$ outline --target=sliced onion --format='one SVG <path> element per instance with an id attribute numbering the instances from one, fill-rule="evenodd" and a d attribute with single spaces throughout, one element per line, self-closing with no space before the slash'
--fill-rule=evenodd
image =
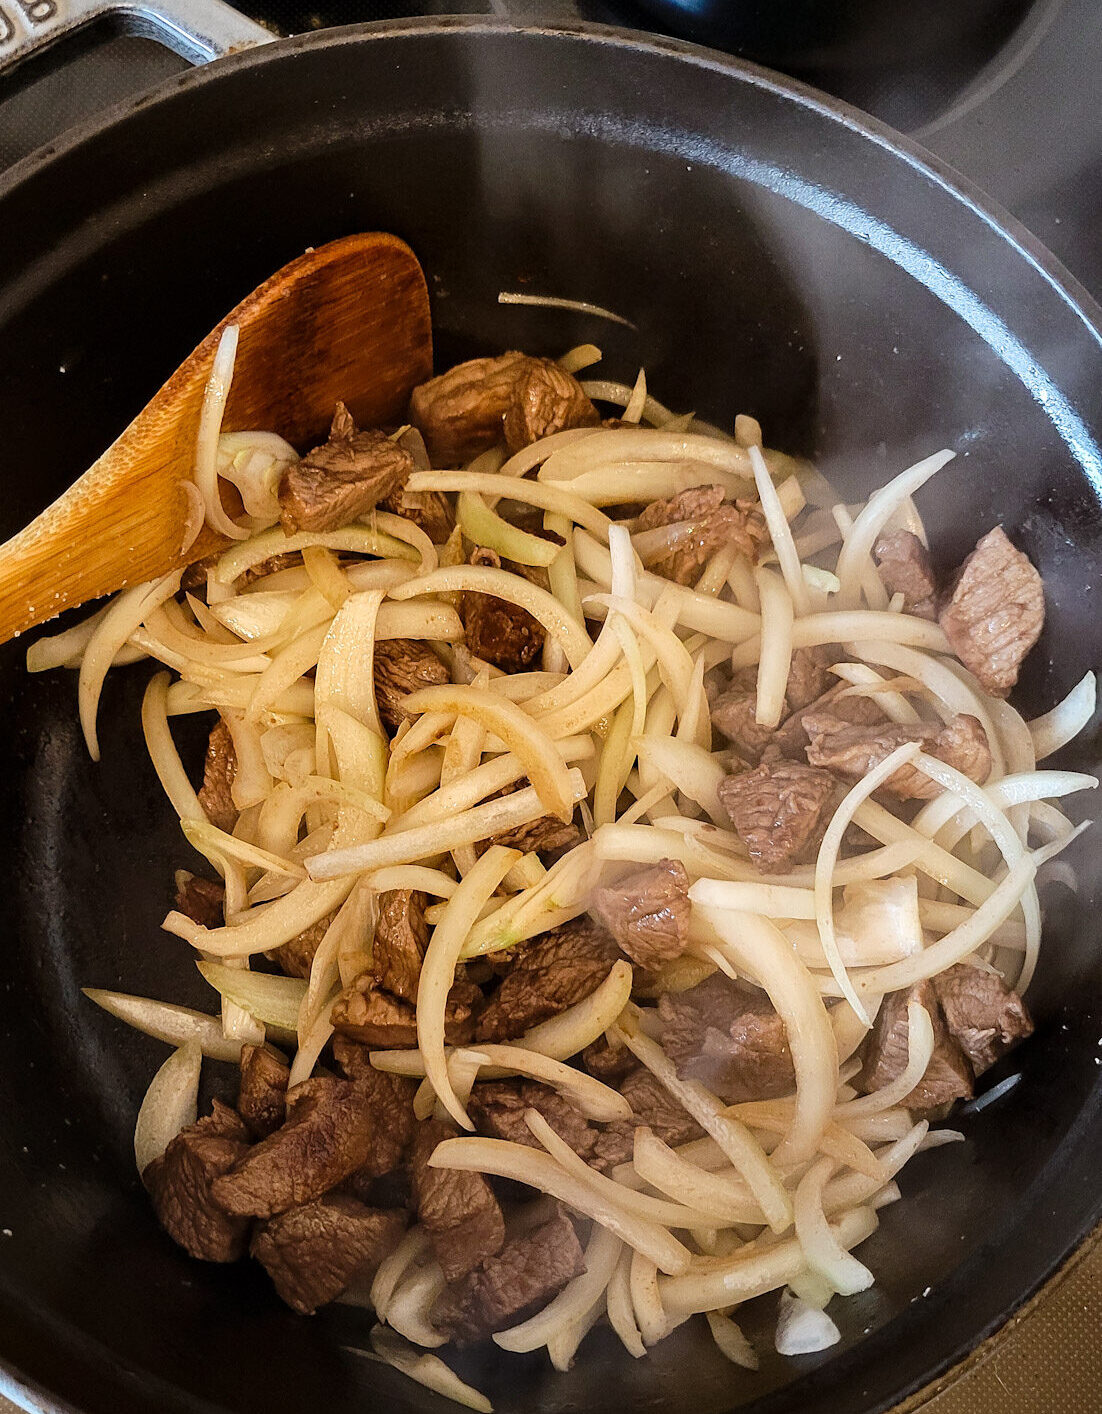
<path id="1" fill-rule="evenodd" d="M 198 1088 L 201 1069 L 202 1051 L 198 1042 L 193 1040 L 186 1043 L 170 1055 L 153 1077 L 139 1111 L 134 1133 L 134 1151 L 138 1171 L 141 1176 L 149 1164 L 163 1155 L 168 1146 L 180 1131 L 196 1121 Z"/>
<path id="2" fill-rule="evenodd" d="M 207 1058 L 237 1062 L 240 1058 L 242 1041 L 224 1037 L 221 1019 L 192 1009 L 143 997 L 94 988 L 82 988 L 83 994 L 112 1015 L 138 1030 L 158 1039 L 180 1047 L 195 1040 Z"/>
<path id="3" fill-rule="evenodd" d="M 778 1354 L 790 1357 L 814 1353 L 827 1349 L 840 1342 L 841 1336 L 838 1327 L 825 1312 L 786 1291 L 781 1296 L 778 1311 L 775 1345 Z"/>

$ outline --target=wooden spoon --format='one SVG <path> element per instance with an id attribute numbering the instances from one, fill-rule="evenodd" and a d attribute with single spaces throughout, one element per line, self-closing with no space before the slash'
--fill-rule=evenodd
<path id="1" fill-rule="evenodd" d="M 408 245 L 390 234 L 368 233 L 345 237 L 309 251 L 280 269 L 236 306 L 185 361 L 107 451 L 62 496 L 0 549 L 0 643 L 74 605 L 165 574 L 230 543 L 206 526 L 186 552 L 182 547 L 191 502 L 185 485 L 192 477 L 196 433 L 205 388 L 222 331 L 231 323 L 239 326 L 239 344 L 222 430 L 274 429 L 300 449 L 324 438 L 338 400 L 344 401 L 360 425 L 375 426 L 403 418 L 411 390 L 431 375 L 432 347 L 427 289 L 421 267 Z"/>

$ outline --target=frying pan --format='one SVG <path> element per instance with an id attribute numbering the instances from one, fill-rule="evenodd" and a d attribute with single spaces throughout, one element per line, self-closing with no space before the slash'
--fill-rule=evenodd
<path id="1" fill-rule="evenodd" d="M 25 522 L 101 450 L 240 293 L 303 248 L 355 229 L 393 229 L 420 253 L 433 291 L 438 363 L 509 346 L 550 353 L 587 338 L 603 344 L 612 376 L 632 375 L 641 361 L 664 400 L 722 422 L 741 409 L 759 417 L 774 445 L 814 457 L 847 494 L 865 492 L 921 454 L 951 443 L 962 453 L 921 500 L 943 569 L 1000 519 L 1043 570 L 1049 620 L 1020 688 L 1027 713 L 1052 703 L 1101 658 L 1102 369 L 1099 311 L 1028 235 L 918 151 L 855 113 L 752 67 L 679 44 L 605 30 L 532 28 L 470 18 L 331 31 L 264 46 L 184 75 L 27 160 L 0 184 L 0 411 L 4 534 Z M 0 857 L 6 861 L 0 1042 L 0 1350 L 8 1386 L 39 1408 L 117 1414 L 442 1409 L 437 1399 L 343 1350 L 364 1341 L 366 1314 L 339 1307 L 307 1321 L 281 1308 L 257 1267 L 214 1268 L 191 1262 L 160 1233 L 133 1170 L 130 1136 L 137 1103 L 164 1049 L 127 1031 L 80 999 L 81 984 L 104 985 L 210 1007 L 184 947 L 158 932 L 184 848 L 139 743 L 138 706 L 147 667 L 112 674 L 101 710 L 103 763 L 93 767 L 80 745 L 71 676 L 26 677 L 18 642 L 0 653 Z M 610 1404 L 696 1414 L 751 1408 L 758 1414 L 871 1414 L 910 1394 L 999 1326 L 1097 1222 L 1102 1204 L 1102 967 L 1099 962 L 1097 845 L 1074 852 L 1078 894 L 1055 882 L 1044 890 L 1048 943 L 1031 999 L 1038 1034 L 990 1077 L 1022 1076 L 1003 1099 L 960 1120 L 969 1142 L 918 1157 L 863 1256 L 879 1277 L 874 1289 L 837 1306 L 844 1341 L 835 1351 L 786 1363 L 770 1354 L 771 1298 L 746 1319 L 764 1354 L 758 1374 L 732 1369 L 693 1322 L 637 1363 L 595 1330 L 571 1373 L 556 1376 L 542 1359 L 471 1350 L 456 1363 L 502 1410 L 601 1411 Z M 595 301 L 633 320 L 638 332 L 574 314 L 497 305 L 502 288 Z M 203 723 L 181 719 L 182 749 L 198 764 Z M 1094 765 L 1093 733 L 1068 761 Z"/>

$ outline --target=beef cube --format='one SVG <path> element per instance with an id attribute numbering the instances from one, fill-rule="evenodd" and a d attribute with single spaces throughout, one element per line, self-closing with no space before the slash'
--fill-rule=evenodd
<path id="1" fill-rule="evenodd" d="M 290 940 L 277 948 L 269 950 L 266 954 L 270 961 L 276 962 L 287 975 L 305 979 L 309 978 L 316 953 L 336 915 L 334 910 Z"/>
<path id="2" fill-rule="evenodd" d="M 334 1057 L 339 1067 L 356 1088 L 362 1103 L 371 1117 L 374 1135 L 367 1160 L 357 1172 L 361 1177 L 372 1178 L 386 1174 L 397 1168 L 405 1156 L 414 1132 L 413 1100 L 417 1087 L 415 1080 L 377 1070 L 370 1062 L 368 1048 L 338 1034 L 333 1041 Z"/>
<path id="3" fill-rule="evenodd" d="M 303 531 L 331 532 L 359 519 L 404 485 L 414 466 L 410 453 L 379 430 L 359 431 L 343 403 L 338 403 L 328 440 L 284 471 L 278 490 L 281 524 L 288 535 Z"/>
<path id="4" fill-rule="evenodd" d="M 626 1076 L 620 1087 L 622 1093 L 632 1108 L 633 1118 L 628 1121 L 617 1121 L 608 1125 L 595 1141 L 593 1161 L 595 1168 L 609 1169 L 632 1158 L 635 1128 L 648 1125 L 657 1137 L 672 1147 L 704 1136 L 704 1130 L 646 1067 L 637 1065 Z"/>
<path id="5" fill-rule="evenodd" d="M 493 1257 L 438 1299 L 431 1314 L 432 1323 L 461 1343 L 474 1341 L 522 1321 L 548 1303 L 567 1283 L 585 1270 L 583 1252 L 570 1219 L 561 1213 L 549 1221 L 512 1239 Z"/>
<path id="6" fill-rule="evenodd" d="M 407 1222 L 404 1212 L 374 1210 L 346 1194 L 330 1194 L 257 1224 L 250 1247 L 251 1254 L 264 1266 L 283 1300 L 299 1313 L 308 1314 L 339 1296 L 354 1280 L 369 1281 L 385 1256 L 396 1246 Z"/>
<path id="7" fill-rule="evenodd" d="M 662 1043 L 682 1078 L 697 1079 L 728 1104 L 787 1095 L 795 1090 L 795 1075 L 784 1023 L 763 990 L 715 973 L 693 988 L 677 994 L 664 994 L 659 1001 L 659 1015 L 663 1023 Z"/>
<path id="8" fill-rule="evenodd" d="M 920 744 L 922 751 L 952 766 L 979 784 L 986 780 L 991 768 L 991 755 L 987 737 L 977 718 L 959 713 L 946 725 L 884 723 L 873 726 L 850 726 L 829 711 L 805 714 L 804 725 L 809 737 L 807 755 L 809 762 L 854 780 L 862 778 L 899 746 L 912 741 Z M 900 800 L 933 799 L 942 788 L 912 764 L 905 764 L 895 771 L 879 790 Z"/>
<path id="9" fill-rule="evenodd" d="M 274 1132 L 284 1122 L 286 1111 L 286 1094 L 290 1070 L 269 1050 L 262 1046 L 246 1045 L 242 1047 L 240 1063 L 240 1086 L 237 1104 L 238 1112 L 254 1138 L 261 1139 Z"/>
<path id="10" fill-rule="evenodd" d="M 459 1131 L 451 1124 L 429 1119 L 416 1128 L 412 1147 L 411 1168 L 418 1218 L 429 1234 L 436 1258 L 448 1282 L 460 1280 L 499 1252 L 505 1239 L 504 1220 L 500 1206 L 486 1178 L 480 1173 L 431 1167 L 428 1161 L 440 1142 L 457 1136 Z"/>
<path id="11" fill-rule="evenodd" d="M 679 860 L 663 859 L 655 865 L 634 871 L 616 881 L 615 885 L 596 889 L 591 904 L 592 911 L 631 961 L 644 968 L 655 969 L 682 953 L 688 939 L 690 910 L 688 874 Z"/>
<path id="12" fill-rule="evenodd" d="M 205 757 L 203 782 L 198 794 L 198 801 L 211 823 L 219 829 L 231 834 L 237 821 L 238 811 L 232 796 L 232 788 L 236 776 L 237 762 L 233 740 L 226 722 L 220 718 L 211 731 Z"/>
<path id="13" fill-rule="evenodd" d="M 473 359 L 458 365 L 414 389 L 409 408 L 409 420 L 422 433 L 434 467 L 455 467 L 497 444 L 504 435 L 503 421 L 513 399 L 514 388 L 530 361 L 525 354 L 510 352 L 497 357 Z"/>
<path id="14" fill-rule="evenodd" d="M 583 835 L 573 821 L 564 822 L 550 814 L 540 816 L 532 821 L 500 832 L 489 839 L 486 843 L 520 850 L 525 853 L 560 853 L 573 847 L 581 841 Z"/>
<path id="15" fill-rule="evenodd" d="M 428 926 L 425 919 L 426 895 L 418 891 L 406 890 L 393 890 L 381 893 L 378 898 L 378 914 L 372 951 L 372 968 L 380 987 L 393 995 L 415 1004 L 422 962 L 428 941 Z"/>
<path id="16" fill-rule="evenodd" d="M 374 684 L 379 714 L 384 726 L 393 733 L 409 716 L 404 707 L 405 697 L 423 687 L 446 684 L 451 680 L 447 668 L 424 642 L 410 639 L 386 639 L 377 641 L 374 648 Z"/>
<path id="17" fill-rule="evenodd" d="M 408 519 L 426 533 L 434 544 L 441 545 L 445 543 L 454 528 L 454 519 L 450 503 L 444 493 L 430 491 L 426 492 L 413 492 L 404 487 L 379 501 L 379 508 Z"/>
<path id="18" fill-rule="evenodd" d="M 351 1039 L 374 1049 L 406 1049 L 417 1045 L 415 1004 L 380 989 L 372 973 L 364 973 L 339 998 L 331 1015 L 335 1029 Z M 457 978 L 450 991 L 446 1007 L 445 1036 L 450 1044 L 464 1044 L 471 1039 L 475 1014 L 482 1001 L 480 990 L 464 978 Z"/>
<path id="19" fill-rule="evenodd" d="M 182 1130 L 169 1144 L 163 1156 L 148 1164 L 142 1176 L 159 1220 L 168 1234 L 194 1258 L 216 1262 L 232 1262 L 244 1254 L 248 1231 L 248 1218 L 228 1215 L 212 1197 L 211 1185 L 239 1161 L 248 1149 L 249 1133 L 232 1109 L 215 1100 L 213 1114 Z"/>
<path id="20" fill-rule="evenodd" d="M 918 536 L 907 530 L 884 531 L 873 546 L 873 553 L 883 585 L 890 597 L 902 592 L 904 608 L 908 613 L 930 620 L 937 619 L 937 586 L 928 551 Z"/>
<path id="21" fill-rule="evenodd" d="M 597 426 L 600 420 L 598 412 L 575 377 L 551 359 L 529 359 L 514 383 L 510 403 L 504 418 L 504 434 L 509 450 L 514 453 L 531 444 L 555 433 L 572 428 Z"/>
<path id="22" fill-rule="evenodd" d="M 804 862 L 819 845 L 841 793 L 830 772 L 786 760 L 764 762 L 753 771 L 726 777 L 719 785 L 720 800 L 758 868 L 767 873 L 782 871 L 792 864 Z"/>
<path id="23" fill-rule="evenodd" d="M 215 1180 L 211 1189 L 216 1202 L 233 1216 L 266 1218 L 313 1200 L 337 1185 L 367 1161 L 376 1135 L 374 1122 L 355 1084 L 330 1077 L 316 1077 L 297 1084 L 287 1094 L 287 1119 L 283 1125 L 241 1157 L 231 1170 Z"/>
<path id="24" fill-rule="evenodd" d="M 619 1087 L 630 1072 L 635 1069 L 637 1063 L 631 1051 L 622 1044 L 614 1046 L 610 1044 L 606 1037 L 602 1036 L 585 1048 L 582 1053 L 583 1064 L 588 1073 L 610 1086 Z"/>
<path id="25" fill-rule="evenodd" d="M 1032 1033 L 1033 1023 L 1023 1000 L 997 974 L 962 962 L 933 977 L 932 983 L 949 1031 L 968 1057 L 976 1076 L 981 1075 L 1013 1047 Z"/>
<path id="26" fill-rule="evenodd" d="M 829 670 L 839 659 L 838 649 L 828 646 L 798 647 L 792 653 L 785 697 L 789 714 L 806 708 L 837 684 L 835 677 Z"/>
<path id="27" fill-rule="evenodd" d="M 546 636 L 543 626 L 523 608 L 497 596 L 472 591 L 463 593 L 460 599 L 459 611 L 464 627 L 467 649 L 479 658 L 509 673 L 523 671 L 531 665 L 542 651 Z M 477 546 L 470 556 L 471 564 L 502 568 L 500 557 L 493 551 Z M 507 561 L 505 567 L 517 573 L 521 568 Z"/>
<path id="28" fill-rule="evenodd" d="M 621 954 L 612 938 L 589 919 L 579 918 L 553 929 L 524 946 L 474 1028 L 477 1041 L 505 1041 L 522 1035 L 528 1028 L 561 1012 L 590 995 L 602 983 Z"/>
<path id="29" fill-rule="evenodd" d="M 935 1110 L 959 1098 L 970 1098 L 973 1092 L 973 1072 L 967 1056 L 946 1027 L 934 990 L 929 982 L 921 982 L 907 989 L 886 995 L 865 1045 L 863 1068 L 853 1083 L 866 1094 L 881 1089 L 902 1073 L 908 1061 L 908 1003 L 916 1000 L 928 1011 L 933 1025 L 935 1041 L 933 1056 L 921 1081 L 901 1103 L 908 1109 L 919 1114 Z"/>
<path id="30" fill-rule="evenodd" d="M 557 1134 L 583 1159 L 590 1162 L 600 1129 L 583 1116 L 558 1092 L 549 1086 L 534 1081 L 514 1079 L 477 1083 L 472 1089 L 467 1111 L 481 1134 L 541 1148 L 525 1121 L 524 1114 L 527 1109 L 536 1109 Z"/>
<path id="31" fill-rule="evenodd" d="M 222 883 L 196 876 L 183 869 L 176 873 L 176 909 L 194 922 L 205 928 L 214 928 L 224 924 L 224 908 L 225 888 Z"/>
<path id="32" fill-rule="evenodd" d="M 939 610 L 939 621 L 955 653 L 989 693 L 1004 698 L 1017 681 L 1020 664 L 1039 637 L 1044 623 L 1044 589 L 1041 577 L 1026 555 L 1015 548 L 999 525 L 980 540 L 975 549 L 963 562 Z"/>
<path id="33" fill-rule="evenodd" d="M 773 735 L 771 744 L 783 757 L 804 762 L 809 741 L 807 722 L 821 712 L 827 712 L 849 725 L 874 726 L 888 721 L 886 715 L 873 696 L 862 693 L 849 695 L 847 685 L 839 683 L 805 707 L 793 711 L 782 723 Z"/>
<path id="34" fill-rule="evenodd" d="M 756 557 L 757 549 L 766 536 L 765 522 L 759 507 L 753 502 L 724 503 L 725 489 L 718 485 L 702 485 L 681 492 L 672 497 L 651 502 L 636 519 L 636 531 L 641 532 L 671 525 L 689 526 L 684 539 L 679 539 L 675 546 L 647 564 L 651 571 L 682 585 L 694 583 L 717 550 L 734 543 L 752 562 Z"/>
<path id="35" fill-rule="evenodd" d="M 792 655 L 785 699 L 788 714 L 776 730 L 764 727 L 756 722 L 757 697 L 756 680 L 748 681 L 740 673 L 725 692 L 718 696 L 711 708 L 711 722 L 736 748 L 740 756 L 756 764 L 771 744 L 777 746 L 785 757 L 801 760 L 807 740 L 801 729 L 802 715 L 814 705 L 834 698 L 845 689 L 834 681 L 829 669 L 836 659 L 835 651 L 825 647 L 795 649 Z M 872 720 L 882 719 L 878 708 Z M 867 698 L 853 700 L 868 702 Z"/>
<path id="36" fill-rule="evenodd" d="M 762 726 L 756 722 L 757 700 L 756 689 L 734 685 L 721 694 L 711 706 L 711 724 L 734 745 L 740 757 L 749 762 L 757 763 L 766 749 L 774 739 L 775 733 L 772 728 Z"/>

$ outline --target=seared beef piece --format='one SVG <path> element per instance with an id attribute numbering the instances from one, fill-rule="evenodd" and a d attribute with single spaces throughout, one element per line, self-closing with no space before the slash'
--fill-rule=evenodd
<path id="1" fill-rule="evenodd" d="M 561 1213 L 549 1221 L 510 1240 L 500 1251 L 462 1281 L 440 1295 L 430 1315 L 434 1325 L 461 1343 L 475 1341 L 524 1320 L 547 1304 L 567 1283 L 585 1270 L 583 1251 L 568 1216 Z"/>
<path id="2" fill-rule="evenodd" d="M 546 636 L 543 626 L 523 608 L 496 596 L 475 592 L 464 592 L 460 599 L 459 611 L 464 627 L 467 649 L 479 658 L 507 672 L 519 672 L 529 667 L 542 651 Z M 500 557 L 494 551 L 476 546 L 470 557 L 471 564 L 502 568 Z M 507 561 L 505 567 L 516 572 L 520 569 Z"/>
<path id="3" fill-rule="evenodd" d="M 381 990 L 372 973 L 363 973 L 338 999 L 332 1014 L 335 1030 L 373 1049 L 411 1048 L 417 1045 L 415 1004 Z M 446 1038 L 450 1044 L 464 1044 L 471 1039 L 474 1015 L 482 999 L 479 989 L 462 978 L 457 978 L 450 991 L 446 1009 Z"/>
<path id="4" fill-rule="evenodd" d="M 347 1193 L 368 1207 L 386 1210 L 395 1209 L 412 1211 L 415 1206 L 409 1169 L 402 1166 L 381 1175 L 373 1176 L 365 1170 L 357 1170 L 336 1191 Z"/>
<path id="5" fill-rule="evenodd" d="M 736 830 L 746 844 L 751 858 L 762 872 L 779 872 L 808 858 L 820 843 L 840 794 L 838 784 L 828 771 L 786 760 L 765 761 L 753 771 L 727 777 L 719 784 L 719 797 Z"/>
<path id="6" fill-rule="evenodd" d="M 759 725 L 756 720 L 757 700 L 756 689 L 735 684 L 730 687 L 718 697 L 712 705 L 710 714 L 712 725 L 734 745 L 740 757 L 754 763 L 758 762 L 762 754 L 774 739 L 775 729 Z"/>
<path id="7" fill-rule="evenodd" d="M 224 905 L 225 889 L 222 883 L 205 879 L 182 870 L 177 872 L 176 909 L 202 927 L 211 928 L 221 926 L 224 922 Z"/>
<path id="8" fill-rule="evenodd" d="M 595 1167 L 608 1169 L 631 1159 L 634 1146 L 634 1133 L 637 1126 L 646 1125 L 666 1144 L 675 1146 L 704 1136 L 704 1131 L 670 1094 L 656 1077 L 643 1066 L 635 1066 L 619 1087 L 633 1110 L 633 1118 L 628 1121 L 618 1121 L 608 1125 L 595 1141 L 593 1162 Z"/>
<path id="9" fill-rule="evenodd" d="M 872 549 L 881 579 L 889 597 L 902 592 L 905 610 L 913 615 L 931 620 L 937 619 L 937 586 L 928 551 L 918 536 L 908 530 L 895 530 L 882 533 Z"/>
<path id="10" fill-rule="evenodd" d="M 958 713 L 947 725 L 883 723 L 875 726 L 850 726 L 828 710 L 805 714 L 804 725 L 809 737 L 807 757 L 812 765 L 824 767 L 853 780 L 860 779 L 898 747 L 909 742 L 918 742 L 923 752 L 951 765 L 979 784 L 986 780 L 991 768 L 991 755 L 985 731 L 975 717 Z M 932 799 L 942 788 L 911 764 L 904 764 L 878 789 L 899 800 Z"/>
<path id="11" fill-rule="evenodd" d="M 309 978 L 315 954 L 336 915 L 334 910 L 280 947 L 270 950 L 265 954 L 271 961 L 276 962 L 287 975 L 305 979 Z"/>
<path id="12" fill-rule="evenodd" d="M 247 1218 L 230 1216 L 212 1199 L 211 1184 L 230 1169 L 248 1151 L 249 1133 L 234 1111 L 216 1099 L 211 1115 L 182 1130 L 169 1144 L 163 1156 L 148 1164 L 142 1176 L 158 1218 L 167 1233 L 194 1258 L 217 1262 L 232 1262 L 244 1254 L 249 1224 Z"/>
<path id="13" fill-rule="evenodd" d="M 718 485 L 701 485 L 681 492 L 672 497 L 651 502 L 637 518 L 635 529 L 640 532 L 685 522 L 693 524 L 691 532 L 673 548 L 647 565 L 651 571 L 682 585 L 694 583 L 716 551 L 733 542 L 752 562 L 756 557 L 758 547 L 766 535 L 765 524 L 760 510 L 753 502 L 741 501 L 732 504 L 724 502 L 725 489 Z"/>
<path id="14" fill-rule="evenodd" d="M 270 556 L 244 571 L 235 582 L 240 590 L 270 575 L 294 568 L 300 568 L 303 563 L 301 553 L 297 551 L 289 551 Z"/>
<path id="15" fill-rule="evenodd" d="M 290 1069 L 263 1046 L 245 1045 L 242 1049 L 240 1063 L 240 1086 L 237 1104 L 238 1112 L 253 1136 L 259 1139 L 267 1137 L 284 1122 L 286 1107 L 286 1094 Z"/>
<path id="16" fill-rule="evenodd" d="M 681 1077 L 699 1080 L 728 1104 L 792 1094 L 796 1085 L 785 1025 L 763 990 L 715 973 L 693 988 L 677 994 L 664 994 L 657 1007 L 663 1024 L 662 1043 Z"/>
<path id="17" fill-rule="evenodd" d="M 510 452 L 515 452 L 545 437 L 566 429 L 599 425 L 599 414 L 575 377 L 551 359 L 529 359 L 514 383 L 510 403 L 504 417 L 504 434 Z"/>
<path id="18" fill-rule="evenodd" d="M 332 1044 L 334 1059 L 347 1078 L 355 1085 L 361 1101 L 371 1117 L 374 1134 L 368 1158 L 357 1172 L 363 1178 L 373 1178 L 393 1171 L 402 1161 L 413 1135 L 415 1124 L 412 1105 L 418 1084 L 412 1079 L 383 1072 L 371 1065 L 368 1048 L 338 1033 Z"/>
<path id="19" fill-rule="evenodd" d="M 504 435 L 503 421 L 512 401 L 514 388 L 529 361 L 525 354 L 510 352 L 497 357 L 473 359 L 458 365 L 414 389 L 410 400 L 409 419 L 423 436 L 434 466 L 448 468 L 457 466 L 498 443 Z"/>
<path id="20" fill-rule="evenodd" d="M 558 1092 L 549 1086 L 531 1080 L 510 1079 L 474 1084 L 467 1110 L 480 1133 L 540 1148 L 539 1142 L 525 1123 L 524 1114 L 527 1109 L 536 1109 L 557 1134 L 583 1159 L 590 1161 L 600 1129 L 583 1116 Z"/>
<path id="21" fill-rule="evenodd" d="M 527 853 L 560 852 L 571 848 L 582 840 L 581 832 L 572 820 L 566 823 L 547 813 L 528 823 L 500 832 L 487 840 L 485 848 L 492 844 L 520 850 Z"/>
<path id="22" fill-rule="evenodd" d="M 1024 1002 L 998 975 L 961 962 L 931 979 L 948 1029 L 968 1057 L 978 1077 L 1017 1044 L 1033 1032 L 1033 1024 Z"/>
<path id="23" fill-rule="evenodd" d="M 375 1139 L 376 1124 L 354 1083 L 330 1077 L 316 1077 L 297 1084 L 287 1094 L 287 1119 L 279 1129 L 248 1151 L 230 1171 L 214 1181 L 212 1192 L 216 1202 L 233 1216 L 265 1218 L 310 1201 L 336 1186 L 367 1161 Z"/>
<path id="24" fill-rule="evenodd" d="M 795 713 L 808 707 L 825 693 L 837 684 L 837 678 L 828 670 L 840 657 L 838 650 L 829 646 L 817 646 L 808 648 L 800 647 L 795 649 L 792 654 L 785 698 L 789 713 Z"/>
<path id="25" fill-rule="evenodd" d="M 426 895 L 418 891 L 406 890 L 391 890 L 378 895 L 378 914 L 372 950 L 372 969 L 380 987 L 393 995 L 415 1004 L 422 962 L 428 941 L 428 926 L 425 919 Z"/>
<path id="26" fill-rule="evenodd" d="M 605 1083 L 618 1088 L 630 1072 L 636 1068 L 637 1063 L 631 1051 L 624 1045 L 612 1046 L 603 1035 L 585 1048 L 582 1053 L 583 1066 L 591 1075 Z"/>
<path id="27" fill-rule="evenodd" d="M 430 1120 L 417 1126 L 412 1147 L 411 1168 L 418 1219 L 429 1233 L 435 1255 L 447 1280 L 456 1282 L 499 1252 L 505 1237 L 503 1213 L 485 1177 L 480 1173 L 432 1167 L 427 1162 L 440 1142 L 458 1136 L 458 1128 L 448 1123 Z"/>
<path id="28" fill-rule="evenodd" d="M 873 696 L 865 694 L 849 694 L 847 685 L 839 683 L 805 707 L 795 711 L 784 721 L 774 734 L 771 744 L 787 759 L 802 761 L 806 759 L 806 751 L 809 741 L 807 722 L 819 712 L 828 712 L 849 725 L 873 726 L 889 720 Z"/>
<path id="29" fill-rule="evenodd" d="M 449 501 L 443 492 L 412 492 L 403 488 L 379 501 L 379 509 L 399 515 L 411 521 L 427 534 L 434 544 L 441 545 L 446 542 L 454 527 L 454 519 Z"/>
<path id="30" fill-rule="evenodd" d="M 282 1299 L 299 1313 L 308 1314 L 339 1296 L 355 1278 L 368 1282 L 385 1256 L 396 1246 L 407 1223 L 404 1212 L 375 1210 L 346 1194 L 330 1194 L 257 1224 L 250 1247 L 251 1254 L 265 1267 Z"/>
<path id="31" fill-rule="evenodd" d="M 631 872 L 609 887 L 597 888 L 590 908 L 631 961 L 645 968 L 655 969 L 682 953 L 688 938 L 690 907 L 688 896 L 689 878 L 681 861 L 663 859 L 654 865 Z"/>
<path id="32" fill-rule="evenodd" d="M 559 926 L 525 945 L 474 1028 L 476 1040 L 494 1042 L 517 1038 L 533 1025 L 554 1016 L 588 996 L 602 983 L 621 954 L 612 938 L 588 918 L 581 917 Z"/>
<path id="33" fill-rule="evenodd" d="M 376 641 L 374 651 L 374 683 L 379 714 L 384 726 L 393 733 L 408 716 L 404 704 L 405 696 L 424 687 L 447 684 L 450 680 L 449 672 L 442 662 L 423 641 L 409 639 L 388 639 Z"/>
<path id="34" fill-rule="evenodd" d="M 1004 698 L 1017 681 L 1020 664 L 1041 633 L 1044 621 L 1044 591 L 1042 578 L 1025 554 L 1014 547 L 1000 526 L 979 540 L 975 550 L 963 562 L 939 610 L 939 621 L 954 651 L 987 692 Z"/>
<path id="35" fill-rule="evenodd" d="M 908 1003 L 913 1000 L 922 1004 L 929 1014 L 934 1028 L 935 1046 L 931 1061 L 921 1081 L 901 1102 L 906 1108 L 919 1113 L 934 1110 L 959 1098 L 970 1098 L 973 1092 L 973 1072 L 967 1056 L 946 1027 L 933 987 L 925 980 L 905 990 L 886 995 L 865 1045 L 863 1068 L 854 1081 L 855 1086 L 867 1094 L 880 1089 L 901 1074 L 908 1060 Z"/>
<path id="36" fill-rule="evenodd" d="M 205 758 L 203 783 L 198 793 L 198 800 L 211 823 L 217 828 L 230 834 L 236 824 L 239 812 L 232 799 L 232 788 L 236 774 L 237 762 L 232 737 L 225 721 L 220 718 L 210 732 Z"/>
<path id="37" fill-rule="evenodd" d="M 360 518 L 403 485 L 414 467 L 410 453 L 379 430 L 359 431 L 343 403 L 338 403 L 328 439 L 285 470 L 278 489 L 281 524 L 288 535 L 303 531 L 332 531 Z"/>

